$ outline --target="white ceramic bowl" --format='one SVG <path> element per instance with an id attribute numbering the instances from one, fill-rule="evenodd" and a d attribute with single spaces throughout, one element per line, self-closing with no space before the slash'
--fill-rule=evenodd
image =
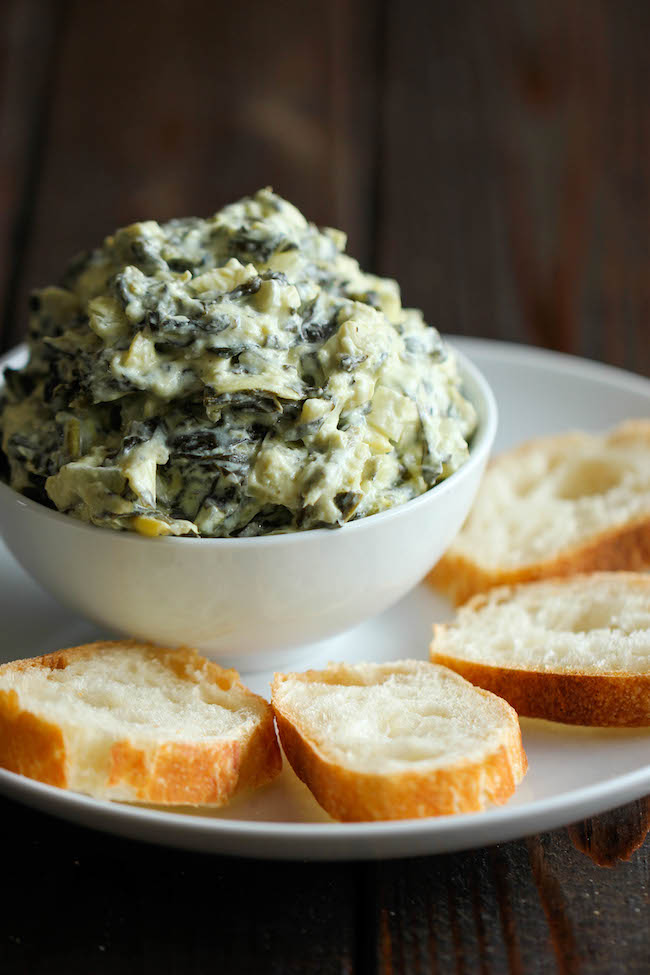
<path id="1" fill-rule="evenodd" d="M 283 666 L 307 652 L 308 645 L 325 640 L 387 609 L 421 581 L 453 540 L 471 506 L 495 436 L 497 419 L 495 400 L 483 376 L 463 355 L 457 353 L 465 391 L 477 409 L 479 424 L 472 443 L 469 459 L 458 471 L 425 494 L 405 504 L 332 530 L 315 530 L 284 535 L 232 539 L 150 538 L 90 526 L 25 498 L 0 482 L 0 530 L 10 551 L 35 580 L 67 606 L 113 631 L 168 645 L 189 644 L 221 662 L 249 670 Z M 14 365 L 24 362 L 23 350 L 17 350 L 0 363 Z"/>

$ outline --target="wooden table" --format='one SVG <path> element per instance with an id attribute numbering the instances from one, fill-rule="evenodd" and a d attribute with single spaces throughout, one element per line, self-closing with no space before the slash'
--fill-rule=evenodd
<path id="1" fill-rule="evenodd" d="M 97 242 L 114 227 L 142 217 L 208 213 L 263 184 L 272 184 L 317 222 L 348 228 L 351 250 L 366 267 L 399 279 L 405 298 L 445 332 L 499 338 L 574 352 L 650 375 L 648 242 L 650 237 L 649 4 L 633 0 L 399 3 L 395 0 L 288 0 L 280 7 L 253 0 L 240 5 L 199 2 L 7 0 L 0 6 L 2 81 L 0 96 L 0 341 L 7 349 L 24 334 L 27 295 L 32 287 L 57 280 L 65 257 Z M 390 973 L 645 973 L 650 971 L 650 802 L 646 799 L 552 833 L 473 852 L 411 860 L 360 864 L 276 864 L 185 853 L 106 836 L 66 824 L 2 798 L 4 907 L 0 913 L 0 971 L 5 975 L 52 973 Z"/>

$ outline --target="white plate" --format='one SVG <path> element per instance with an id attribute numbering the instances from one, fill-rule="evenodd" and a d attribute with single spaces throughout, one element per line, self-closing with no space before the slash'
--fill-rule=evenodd
<path id="1" fill-rule="evenodd" d="M 477 814 L 373 824 L 339 824 L 329 820 L 288 767 L 276 781 L 247 800 L 240 800 L 223 812 L 169 811 L 92 800 L 0 770 L 0 791 L 31 806 L 72 821 L 128 837 L 214 853 L 282 859 L 367 859 L 422 855 L 476 847 L 550 829 L 615 806 L 650 792 L 650 729 L 612 730 L 578 728 L 522 719 L 524 743 L 529 759 L 529 772 L 514 798 L 505 806 Z M 453 340 L 482 369 L 496 394 L 500 415 L 497 450 L 541 434 L 575 428 L 598 431 L 631 416 L 650 416 L 650 381 L 597 363 L 528 348 L 480 340 Z M 0 586 L 3 624 L 0 659 L 5 661 L 79 643 L 107 635 L 59 606 L 27 577 L 0 543 Z M 432 619 L 450 618 L 450 605 L 423 584 L 389 612 L 330 642 L 325 653 L 304 663 L 317 667 L 332 659 L 383 661 L 401 657 L 426 657 Z M 259 693 L 268 694 L 269 672 L 246 675 L 247 684 Z"/>

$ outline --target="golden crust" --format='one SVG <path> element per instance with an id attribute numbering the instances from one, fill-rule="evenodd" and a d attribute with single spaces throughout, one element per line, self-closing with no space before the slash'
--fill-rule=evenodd
<path id="1" fill-rule="evenodd" d="M 503 667 L 455 657 L 445 651 L 445 637 L 449 624 L 434 624 L 430 655 L 431 662 L 450 668 L 476 686 L 488 690 L 509 702 L 519 715 L 572 724 L 606 727 L 637 727 L 650 726 L 650 674 L 616 673 L 598 674 L 569 670 L 541 671 Z M 650 575 L 622 571 L 584 574 L 572 577 L 571 582 L 578 585 L 616 580 L 628 587 L 646 590 L 650 599 Z M 497 593 L 477 593 L 465 604 L 465 611 L 479 612 L 490 600 L 508 601 L 517 597 L 518 591 L 527 587 L 527 582 L 504 587 Z M 566 576 L 548 580 L 561 586 L 569 582 Z"/>
<path id="2" fill-rule="evenodd" d="M 334 818 L 343 821 L 372 821 L 427 817 L 483 810 L 488 803 L 502 804 L 510 798 L 528 769 L 517 714 L 503 701 L 504 717 L 508 724 L 505 742 L 482 762 L 466 762 L 426 772 L 408 772 L 397 774 L 368 774 L 349 769 L 329 759 L 300 730 L 296 721 L 285 715 L 274 694 L 285 675 L 276 675 L 272 688 L 272 699 L 281 743 L 287 758 L 297 775 L 308 787 L 321 806 Z"/>
<path id="3" fill-rule="evenodd" d="M 515 584 L 600 571 L 640 571 L 650 567 L 650 518 L 644 518 L 633 523 L 603 532 L 581 546 L 576 546 L 551 559 L 511 569 L 486 569 L 466 557 L 451 551 L 445 554 L 426 578 L 433 586 L 447 594 L 457 606 L 462 604 L 472 596 L 498 586 Z"/>
<path id="4" fill-rule="evenodd" d="M 67 783 L 65 748 L 61 729 L 54 724 L 45 721 L 33 714 L 20 708 L 17 693 L 13 689 L 9 691 L 0 691 L 0 766 L 16 773 L 53 785 L 65 788 Z"/>
<path id="5" fill-rule="evenodd" d="M 282 764 L 282 757 L 275 727 L 273 707 L 265 700 L 265 713 L 263 721 L 258 725 L 239 757 L 239 775 L 237 789 L 237 793 L 258 788 L 270 781 L 281 772 Z"/>
<path id="6" fill-rule="evenodd" d="M 508 701 L 520 716 L 543 718 L 562 723 L 600 727 L 641 727 L 650 725 L 650 675 L 611 674 L 597 675 L 591 674 L 530 671 L 492 666 L 451 657 L 435 650 L 435 639 L 431 649 L 431 661 L 448 667 L 478 687 L 489 690 Z"/>
<path id="7" fill-rule="evenodd" d="M 281 769 L 282 759 L 274 728 L 272 708 L 268 702 L 244 688 L 249 697 L 264 705 L 263 715 L 247 742 L 225 741 L 163 742 L 143 748 L 127 739 L 113 743 L 102 797 L 162 804 L 223 805 L 239 792 L 259 786 L 275 777 Z M 0 691 L 0 766 L 46 783 L 66 788 L 69 784 L 68 765 L 71 759 L 62 730 L 20 706 L 16 691 Z M 182 679 L 215 683 L 226 690 L 235 684 L 243 688 L 236 671 L 224 669 L 188 648 L 171 649 L 142 644 L 136 641 L 106 641 L 63 650 L 39 657 L 11 662 L 0 667 L 0 673 L 25 671 L 31 668 L 64 669 L 71 661 L 88 659 L 105 649 L 144 649 Z"/>
<path id="8" fill-rule="evenodd" d="M 235 793 L 240 783 L 241 747 L 237 742 L 220 742 L 211 745 L 176 742 L 165 743 L 151 750 L 139 749 L 126 740 L 115 743 L 111 751 L 111 768 L 108 787 L 125 786 L 133 790 L 135 800 L 159 804 L 224 805 Z"/>

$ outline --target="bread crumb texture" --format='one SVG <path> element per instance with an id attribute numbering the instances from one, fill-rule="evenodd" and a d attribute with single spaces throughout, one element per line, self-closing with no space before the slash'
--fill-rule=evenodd
<path id="1" fill-rule="evenodd" d="M 328 812 L 339 819 L 389 819 L 475 810 L 510 797 L 526 766 L 516 714 L 501 699 L 476 689 L 449 670 L 420 661 L 403 661 L 388 664 L 332 665 L 325 670 L 275 676 L 272 697 L 282 744 L 293 767 Z"/>
<path id="2" fill-rule="evenodd" d="M 520 714 L 579 724 L 610 726 L 650 726 L 650 575 L 644 573 L 600 572 L 497 588 L 475 596 L 459 609 L 453 623 L 435 625 L 430 659 L 457 671 L 469 680 L 506 698 Z"/>
<path id="3" fill-rule="evenodd" d="M 454 623 L 438 627 L 440 645 L 449 654 L 501 666 L 572 673 L 610 674 L 624 672 L 650 675 L 650 576 L 631 573 L 594 573 L 587 575 L 500 588 L 475 597 L 458 610 Z"/>
<path id="4" fill-rule="evenodd" d="M 630 420 L 604 435 L 573 432 L 533 440 L 495 458 L 487 470 L 476 501 L 459 535 L 430 575 L 430 580 L 460 603 L 473 594 L 496 585 L 595 570 L 638 570 L 650 566 L 650 420 Z"/>
<path id="5" fill-rule="evenodd" d="M 0 666 L 0 764 L 13 771 L 97 797 L 157 803 L 223 804 L 244 787 L 257 785 L 278 773 L 281 762 L 269 704 L 243 687 L 235 670 L 225 670 L 188 649 L 171 650 L 130 642 L 93 644 Z"/>

